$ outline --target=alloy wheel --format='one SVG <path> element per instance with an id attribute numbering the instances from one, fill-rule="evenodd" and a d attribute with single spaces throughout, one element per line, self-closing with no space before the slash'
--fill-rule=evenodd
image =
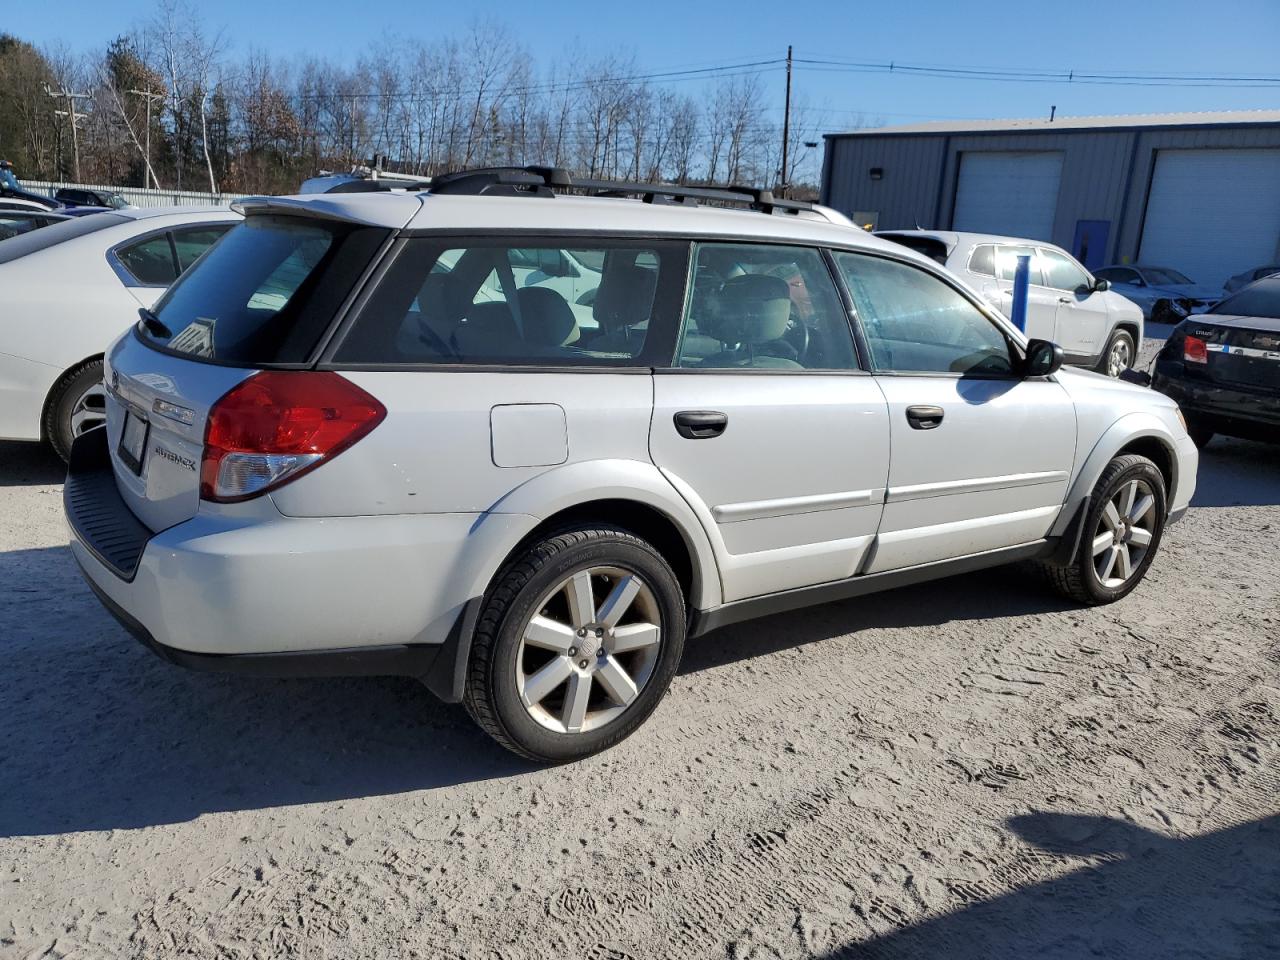
<path id="1" fill-rule="evenodd" d="M 1113 342 L 1108 355 L 1107 371 L 1109 376 L 1117 378 L 1131 365 L 1132 351 L 1129 341 L 1124 337 L 1119 337 Z"/>
<path id="2" fill-rule="evenodd" d="M 70 412 L 69 419 L 72 437 L 78 437 L 92 429 L 104 425 L 106 421 L 106 396 L 105 389 L 100 383 L 87 388 L 76 400 Z"/>
<path id="3" fill-rule="evenodd" d="M 1100 517 L 1092 543 L 1092 558 L 1099 581 L 1105 587 L 1113 589 L 1123 586 L 1141 565 L 1153 541 L 1156 518 L 1153 508 L 1156 501 L 1153 491 L 1145 480 L 1133 479 L 1124 484 L 1109 497 Z"/>
<path id="4" fill-rule="evenodd" d="M 579 733 L 602 728 L 623 714 L 652 677 L 663 641 L 660 609 L 653 591 L 637 574 L 615 566 L 593 566 L 572 573 L 545 595 L 522 630 L 515 666 L 517 691 L 528 714 L 543 727 L 559 733 Z"/>

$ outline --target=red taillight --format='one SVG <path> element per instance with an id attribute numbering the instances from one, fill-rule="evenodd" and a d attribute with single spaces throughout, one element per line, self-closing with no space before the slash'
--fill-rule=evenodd
<path id="1" fill-rule="evenodd" d="M 1184 339 L 1184 361 L 1189 363 L 1208 364 L 1208 345 L 1204 339 L 1188 335 Z"/>
<path id="2" fill-rule="evenodd" d="M 231 389 L 212 406 L 207 423 L 201 469 L 201 498 L 218 502 L 232 502 L 252 498 L 297 477 L 343 451 L 373 430 L 387 416 L 385 407 L 356 384 L 331 371 L 267 371 L 256 374 Z"/>

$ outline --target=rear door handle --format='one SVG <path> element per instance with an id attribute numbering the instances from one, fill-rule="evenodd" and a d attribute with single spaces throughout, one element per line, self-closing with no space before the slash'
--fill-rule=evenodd
<path id="1" fill-rule="evenodd" d="M 942 407 L 929 405 L 916 405 L 906 408 L 906 416 L 909 424 L 913 429 L 924 430 L 934 429 L 941 425 L 944 418 L 944 411 Z"/>
<path id="2" fill-rule="evenodd" d="M 728 419 L 726 413 L 715 411 L 679 411 L 672 417 L 677 431 L 682 437 L 689 439 L 706 439 L 720 436 L 726 430 Z"/>

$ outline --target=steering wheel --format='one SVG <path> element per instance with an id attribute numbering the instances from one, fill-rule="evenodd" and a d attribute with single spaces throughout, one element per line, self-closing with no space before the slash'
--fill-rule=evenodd
<path id="1" fill-rule="evenodd" d="M 792 314 L 782 338 L 795 350 L 797 355 L 796 360 L 803 366 L 808 366 L 807 355 L 811 346 L 811 335 L 807 324 L 792 311 Z"/>

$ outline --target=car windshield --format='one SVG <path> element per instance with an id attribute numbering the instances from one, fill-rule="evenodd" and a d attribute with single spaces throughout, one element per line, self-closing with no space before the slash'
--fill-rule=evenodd
<path id="1" fill-rule="evenodd" d="M 1188 277 L 1175 270 L 1167 268 L 1159 268 L 1143 267 L 1142 272 L 1148 284 L 1163 285 L 1179 285 L 1194 283 Z"/>
<path id="2" fill-rule="evenodd" d="M 1259 281 L 1217 304 L 1208 312 L 1212 314 L 1280 319 L 1280 279 L 1268 279 Z"/>

